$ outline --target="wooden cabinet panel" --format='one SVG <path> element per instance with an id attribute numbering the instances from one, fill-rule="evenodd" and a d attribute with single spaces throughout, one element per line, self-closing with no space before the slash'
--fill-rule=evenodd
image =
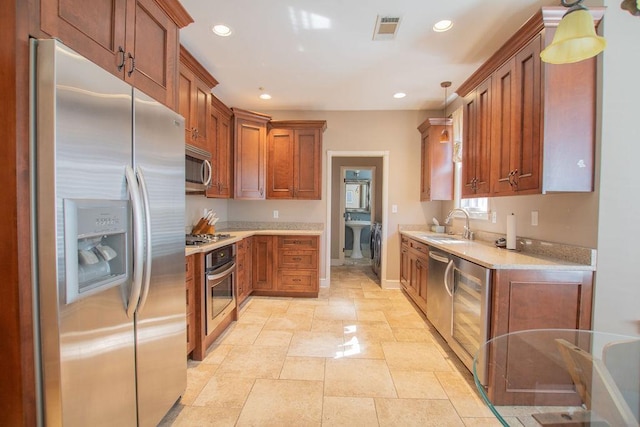
<path id="1" fill-rule="evenodd" d="M 318 264 L 318 251 L 304 251 L 282 250 L 279 251 L 278 266 L 280 268 L 291 268 L 314 269 Z"/>
<path id="2" fill-rule="evenodd" d="M 278 236 L 278 243 L 280 248 L 289 249 L 318 249 L 318 240 L 317 236 L 307 236 L 302 235 L 298 236 Z"/>
<path id="3" fill-rule="evenodd" d="M 42 0 L 40 6 L 40 27 L 46 33 L 61 40 L 65 44 L 113 74 L 133 85 L 155 99 L 172 108 L 176 108 L 176 88 L 178 59 L 178 29 L 193 21 L 177 0 L 103 0 L 90 2 L 75 0 Z"/>
<path id="4" fill-rule="evenodd" d="M 274 236 L 254 236 L 253 247 L 253 290 L 274 290 L 274 277 L 273 273 L 274 257 L 273 253 L 274 247 Z"/>
<path id="5" fill-rule="evenodd" d="M 492 304 L 491 336 L 497 336 L 512 332 L 531 329 L 583 329 L 590 330 L 591 326 L 593 273 L 580 271 L 497 270 L 494 276 Z M 545 389 L 541 382 L 540 361 L 537 365 L 538 372 L 532 376 L 523 361 L 531 358 L 516 351 L 509 352 L 506 346 L 496 350 L 496 354 L 490 354 L 492 368 L 489 373 L 489 393 L 491 401 L 503 405 L 519 405 L 536 404 L 571 405 L 579 403 L 570 377 L 557 368 L 551 360 L 542 369 L 549 378 L 554 378 L 547 384 L 555 384 L 554 389 Z M 563 383 L 558 378 L 565 378 L 566 388 L 558 389 L 557 384 Z"/>
<path id="6" fill-rule="evenodd" d="M 211 152 L 210 141 L 211 127 L 210 123 L 211 109 L 211 91 L 218 83 L 182 45 L 180 51 L 179 91 L 178 111 L 185 119 L 185 142 L 198 147 L 208 152 Z"/>
<path id="7" fill-rule="evenodd" d="M 269 116 L 233 108 L 234 120 L 234 129 L 235 185 L 235 199 L 265 199 L 266 157 L 266 125 L 270 118 Z"/>
<path id="8" fill-rule="evenodd" d="M 271 121 L 269 127 L 267 170 L 267 198 L 280 199 L 312 199 L 319 200 L 321 197 L 322 133 L 326 127 L 326 121 Z"/>
<path id="9" fill-rule="evenodd" d="M 318 292 L 318 277 L 317 270 L 280 269 L 278 271 L 278 290 L 288 292 Z"/>
<path id="10" fill-rule="evenodd" d="M 404 288 L 405 287 L 409 286 L 410 274 L 409 251 L 408 242 L 408 238 L 406 245 L 403 236 L 403 241 L 401 246 L 400 265 L 400 281 Z"/>
<path id="11" fill-rule="evenodd" d="M 485 196 L 489 193 L 490 165 L 491 101 L 491 78 L 488 78 L 475 90 L 464 99 L 464 115 L 467 119 L 464 122 L 462 158 L 463 159 L 462 172 L 463 180 L 462 195 L 473 197 Z"/>
<path id="12" fill-rule="evenodd" d="M 418 129 L 421 133 L 421 172 L 420 201 L 445 200 L 452 200 L 453 196 L 453 178 L 452 143 L 440 143 L 439 138 L 443 130 L 446 128 L 451 136 L 452 132 L 452 119 L 430 118 L 421 124 Z"/>
<path id="13" fill-rule="evenodd" d="M 221 102 L 215 96 L 211 95 L 211 111 L 208 136 L 210 150 L 212 154 L 212 184 L 206 192 L 206 197 L 223 198 L 230 198 L 233 185 L 233 154 L 231 124 L 232 111 Z"/>
<path id="14" fill-rule="evenodd" d="M 267 198 L 276 199 L 290 199 L 294 197 L 294 164 L 292 160 L 294 157 L 294 131 L 286 129 L 272 129 L 269 134 L 269 152 L 267 160 L 268 169 L 267 185 Z"/>
<path id="15" fill-rule="evenodd" d="M 427 245 L 419 241 L 402 236 L 401 244 L 400 279 L 403 288 L 419 308 L 426 314 L 426 298 L 428 263 L 428 256 L 429 250 Z"/>

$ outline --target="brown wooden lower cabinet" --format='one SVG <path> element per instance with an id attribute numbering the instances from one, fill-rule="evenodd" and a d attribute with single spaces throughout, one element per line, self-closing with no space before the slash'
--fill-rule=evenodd
<path id="1" fill-rule="evenodd" d="M 525 270 L 495 270 L 493 286 L 491 328 L 491 336 L 495 337 L 512 332 L 533 329 L 591 329 L 593 275 L 592 271 Z M 550 359 L 545 360 L 541 350 L 539 358 L 529 354 L 538 350 L 534 348 L 525 351 L 521 345 L 510 350 L 508 345 L 499 347 L 493 354 L 489 354 L 489 369 L 488 394 L 491 401 L 498 405 L 578 405 L 581 401 L 575 392 L 570 376 Z M 553 388 L 544 389 L 544 378 L 549 378 L 548 384 L 554 384 Z M 559 390 L 557 384 L 567 384 Z M 575 341 L 576 345 L 584 345 Z"/>
<path id="2" fill-rule="evenodd" d="M 252 292 L 252 267 L 253 237 L 247 237 L 236 244 L 236 285 L 237 305 L 240 306 Z"/>
<path id="3" fill-rule="evenodd" d="M 257 295 L 317 297 L 319 290 L 318 250 L 318 236 L 302 236 L 254 236 L 253 269 L 253 289 L 252 294 Z"/>
<path id="4" fill-rule="evenodd" d="M 428 261 L 428 246 L 421 242 L 403 236 L 401 243 L 401 267 L 400 280 L 403 288 L 417 306 L 426 314 L 427 307 L 426 306 L 427 297 L 426 293 L 427 287 Z"/>

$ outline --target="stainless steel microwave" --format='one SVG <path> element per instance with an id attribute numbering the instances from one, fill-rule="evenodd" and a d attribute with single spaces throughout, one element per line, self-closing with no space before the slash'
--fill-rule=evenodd
<path id="1" fill-rule="evenodd" d="M 197 147 L 185 143 L 185 150 L 186 154 L 185 159 L 185 165 L 186 193 L 204 193 L 211 185 L 212 175 L 211 154 L 208 152 Z"/>

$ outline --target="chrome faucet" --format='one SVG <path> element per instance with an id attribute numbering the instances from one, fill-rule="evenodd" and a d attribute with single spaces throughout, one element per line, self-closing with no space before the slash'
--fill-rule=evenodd
<path id="1" fill-rule="evenodd" d="M 474 236 L 474 232 L 470 231 L 469 219 L 470 219 L 469 215 L 467 211 L 461 208 L 454 208 L 449 212 L 445 221 L 445 225 L 449 225 L 451 220 L 456 212 L 462 212 L 465 216 L 465 223 L 463 235 L 463 238 L 470 240 L 473 240 Z"/>

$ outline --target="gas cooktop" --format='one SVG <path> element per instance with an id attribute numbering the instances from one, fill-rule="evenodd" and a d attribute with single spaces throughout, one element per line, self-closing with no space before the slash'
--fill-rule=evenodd
<path id="1" fill-rule="evenodd" d="M 186 234 L 186 246 L 194 246 L 217 242 L 223 240 L 233 237 L 231 234 L 216 233 L 218 234 Z"/>

